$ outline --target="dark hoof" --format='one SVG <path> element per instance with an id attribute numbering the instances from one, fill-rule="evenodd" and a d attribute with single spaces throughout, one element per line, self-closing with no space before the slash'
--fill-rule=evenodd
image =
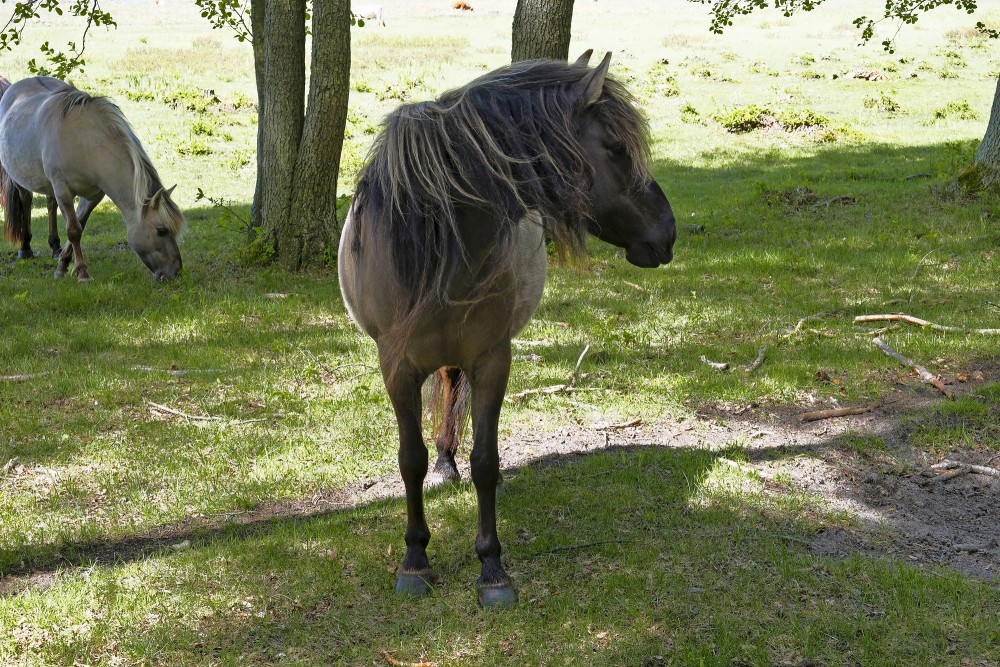
<path id="1" fill-rule="evenodd" d="M 52 252 L 52 258 L 57 260 L 61 258 L 62 253 L 62 249 L 60 248 L 55 248 Z"/>
<path id="2" fill-rule="evenodd" d="M 511 584 L 505 584 L 507 585 L 483 587 L 477 585 L 479 602 L 480 606 L 488 609 L 513 607 L 517 602 L 517 595 L 515 590 Z"/>
<path id="3" fill-rule="evenodd" d="M 434 576 L 432 572 L 428 572 L 423 574 L 416 574 L 402 573 L 398 575 L 395 591 L 396 595 L 400 597 L 409 597 L 418 598 L 425 597 L 431 593 Z"/>
<path id="4" fill-rule="evenodd" d="M 17 258 L 23 260 L 30 259 L 34 257 L 34 252 L 30 249 L 22 249 L 17 252 Z"/>

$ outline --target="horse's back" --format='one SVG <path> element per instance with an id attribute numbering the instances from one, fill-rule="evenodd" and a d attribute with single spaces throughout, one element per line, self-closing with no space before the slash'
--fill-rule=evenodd
<path id="1" fill-rule="evenodd" d="M 53 195 L 52 178 L 55 173 L 73 174 L 73 190 L 80 195 L 96 188 L 89 166 L 104 152 L 101 148 L 105 145 L 102 119 L 89 109 L 88 104 L 94 98 L 62 81 L 47 77 L 35 77 L 15 82 L 0 99 L 0 162 L 21 186 L 36 192 Z"/>

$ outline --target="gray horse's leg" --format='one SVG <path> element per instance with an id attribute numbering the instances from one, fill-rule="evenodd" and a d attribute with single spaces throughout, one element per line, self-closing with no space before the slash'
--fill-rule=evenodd
<path id="1" fill-rule="evenodd" d="M 474 443 L 470 458 L 472 479 L 477 492 L 479 512 L 476 550 L 482 564 L 481 575 L 477 583 L 480 604 L 485 607 L 500 607 L 513 605 L 518 599 L 511 581 L 501 564 L 501 547 L 496 528 L 496 497 L 499 478 L 498 423 L 509 375 L 511 360 L 510 341 L 505 341 L 489 352 L 481 356 L 478 365 L 468 373 L 472 389 L 472 411 Z"/>
<path id="2" fill-rule="evenodd" d="M 53 256 L 58 259 L 64 256 L 67 265 L 72 253 L 72 246 L 69 244 L 62 250 L 57 230 L 55 212 L 58 208 L 58 202 L 53 198 L 48 198 L 50 231 L 49 243 L 53 250 Z M 97 197 L 90 199 L 81 197 L 76 210 L 76 214 L 82 233 L 85 229 L 89 217 L 104 197 L 105 193 L 100 193 Z M 62 273 L 66 271 L 64 265 Z"/>
<path id="3" fill-rule="evenodd" d="M 435 438 L 435 442 L 438 454 L 432 473 L 430 482 L 432 486 L 459 480 L 460 476 L 455 460 L 455 455 L 458 450 L 463 423 L 466 417 L 467 387 L 461 370 L 457 368 L 441 368 L 435 378 L 435 396 L 439 412 Z"/>
<path id="4" fill-rule="evenodd" d="M 75 257 L 75 270 L 78 281 L 83 282 L 91 280 L 83 255 L 80 243 L 83 231 L 73 207 L 73 197 L 71 193 L 61 189 L 56 189 L 56 198 L 65 221 L 69 244 L 60 256 L 55 273 L 55 277 L 59 278 L 65 275 L 71 255 Z"/>
<path id="5" fill-rule="evenodd" d="M 380 354 L 384 381 L 395 412 L 399 434 L 399 466 L 406 492 L 407 514 L 407 526 L 405 535 L 406 551 L 398 571 L 396 593 L 402 595 L 423 596 L 430 592 L 435 577 L 426 555 L 426 547 L 430 538 L 430 532 L 425 519 L 423 503 L 423 483 L 428 469 L 428 454 L 421 432 L 421 385 L 423 380 L 415 370 L 404 362 L 395 370 L 389 368 L 384 355 Z"/>
<path id="6" fill-rule="evenodd" d="M 53 258 L 58 259 L 62 251 L 61 244 L 59 237 L 57 224 L 58 208 L 58 203 L 54 197 L 46 197 L 49 227 L 49 235 L 48 240 Z"/>

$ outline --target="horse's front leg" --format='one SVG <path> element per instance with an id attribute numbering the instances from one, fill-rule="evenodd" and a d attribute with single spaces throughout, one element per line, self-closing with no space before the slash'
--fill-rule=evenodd
<path id="1" fill-rule="evenodd" d="M 57 231 L 55 210 L 57 210 L 58 204 L 55 198 L 48 198 L 50 231 L 49 244 L 53 249 L 54 257 L 60 259 L 61 274 L 57 268 L 57 277 L 63 275 L 74 250 L 73 244 L 67 244 L 65 249 L 61 249 Z M 104 198 L 104 192 L 91 199 L 81 197 L 76 210 L 76 218 L 80 228 L 81 235 L 85 228 L 90 216 L 97 206 Z"/>
<path id="2" fill-rule="evenodd" d="M 71 255 L 76 257 L 74 270 L 78 281 L 83 282 L 91 280 L 83 255 L 80 243 L 83 231 L 73 207 L 73 195 L 67 191 L 56 189 L 56 197 L 60 209 L 66 222 L 66 228 L 69 244 L 63 251 L 57 264 L 55 277 L 59 278 L 65 275 Z"/>
<path id="3" fill-rule="evenodd" d="M 473 483 L 476 489 L 479 509 L 476 550 L 482 564 L 481 576 L 476 583 L 480 604 L 485 607 L 512 606 L 518 599 L 511 581 L 501 564 L 501 548 L 496 528 L 496 495 L 499 478 L 498 423 L 509 375 L 511 360 L 510 342 L 506 341 L 481 357 L 476 366 L 469 374 L 472 391 L 472 412 L 474 443 L 470 458 Z"/>
<path id="4" fill-rule="evenodd" d="M 395 412 L 399 434 L 399 466 L 406 492 L 407 514 L 407 526 L 405 536 L 406 550 L 398 572 L 396 594 L 422 596 L 429 593 L 435 577 L 426 555 L 426 549 L 430 536 L 424 513 L 423 500 L 423 483 L 428 469 L 428 453 L 421 434 L 421 386 L 423 377 L 405 361 L 396 369 L 392 369 L 381 354 L 384 381 Z"/>

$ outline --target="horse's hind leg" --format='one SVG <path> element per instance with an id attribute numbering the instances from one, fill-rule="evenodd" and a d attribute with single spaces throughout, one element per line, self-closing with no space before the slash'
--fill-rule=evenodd
<path id="1" fill-rule="evenodd" d="M 436 409 L 435 440 L 438 455 L 431 477 L 431 486 L 461 479 L 455 460 L 455 455 L 459 446 L 462 431 L 467 412 L 468 398 L 468 382 L 459 368 L 441 368 L 435 376 L 434 400 Z"/>
<path id="2" fill-rule="evenodd" d="M 479 516 L 476 550 L 482 564 L 481 576 L 476 583 L 480 604 L 485 607 L 501 607 L 516 604 L 517 596 L 511 581 L 501 564 L 501 547 L 496 528 L 496 497 L 499 478 L 498 422 L 509 375 L 511 359 L 510 344 L 508 340 L 480 358 L 479 364 L 468 373 L 472 391 L 472 410 L 474 443 L 471 455 L 472 477 L 478 498 Z"/>
<path id="3" fill-rule="evenodd" d="M 58 233 L 57 219 L 58 213 L 58 201 L 53 197 L 47 197 L 47 207 L 49 227 L 49 234 L 48 241 L 53 257 L 58 260 L 62 251 L 61 244 Z"/>
<path id="4" fill-rule="evenodd" d="M 406 492 L 407 514 L 407 526 L 405 535 L 406 551 L 399 569 L 396 591 L 399 595 L 423 596 L 430 592 L 435 577 L 426 555 L 426 547 L 431 536 L 425 518 L 423 504 L 423 483 L 428 469 L 428 454 L 421 432 L 421 386 L 423 378 L 414 369 L 404 362 L 398 369 L 392 370 L 382 354 L 384 381 L 395 412 L 399 434 L 399 466 Z"/>
<path id="5" fill-rule="evenodd" d="M 69 244 L 62 252 L 55 273 L 55 277 L 59 278 L 65 275 L 71 256 L 75 256 L 75 271 L 78 281 L 83 282 L 91 280 L 83 255 L 80 243 L 83 230 L 73 206 L 73 197 L 70 192 L 56 190 L 56 197 L 60 209 L 66 222 L 66 228 Z"/>

